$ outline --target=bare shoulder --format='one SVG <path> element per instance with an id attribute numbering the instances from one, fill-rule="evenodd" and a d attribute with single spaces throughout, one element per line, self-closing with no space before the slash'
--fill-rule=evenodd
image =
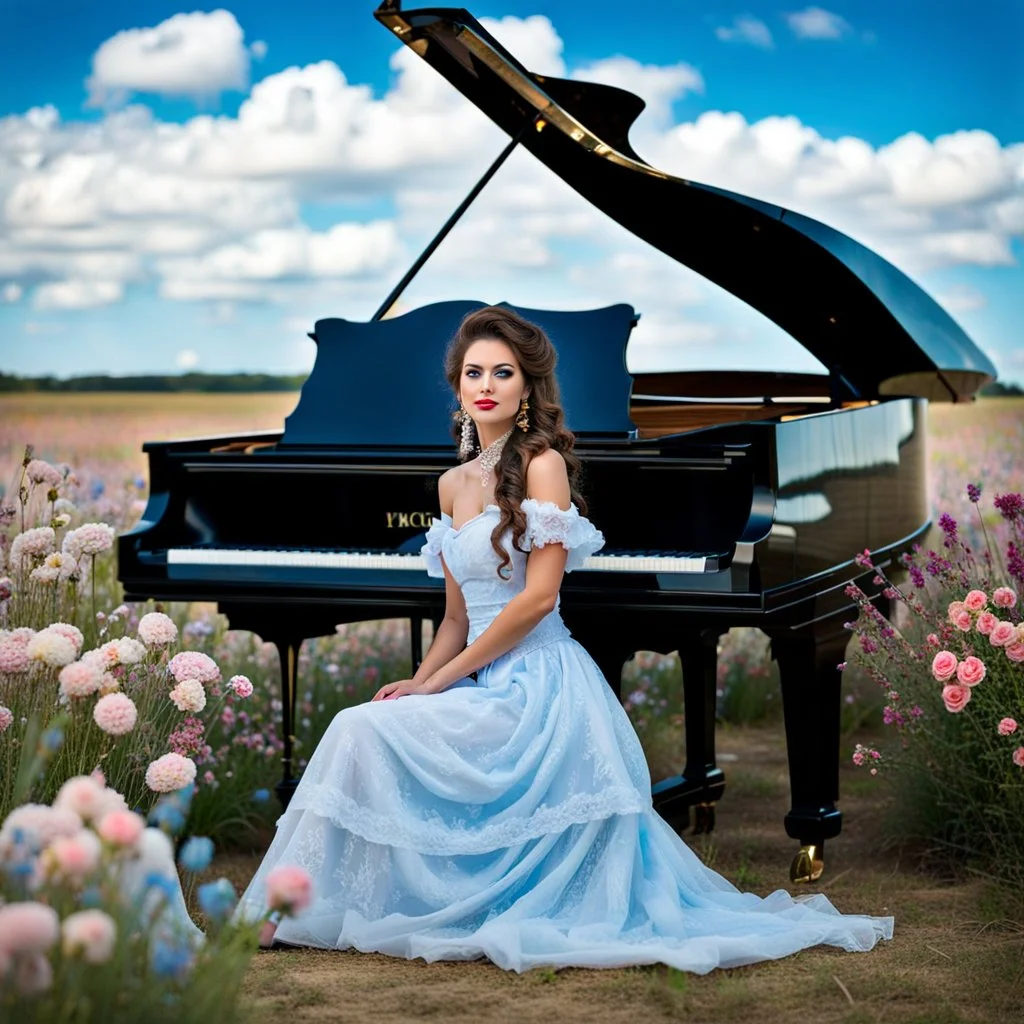
<path id="1" fill-rule="evenodd" d="M 552 501 L 564 508 L 569 508 L 570 492 L 567 467 L 563 456 L 556 450 L 549 448 L 531 458 L 527 467 L 526 480 L 528 497 L 541 501 Z"/>
<path id="2" fill-rule="evenodd" d="M 438 480 L 438 494 L 441 511 L 451 517 L 453 508 L 454 498 L 460 486 L 464 472 L 464 466 L 458 465 L 444 472 Z"/>

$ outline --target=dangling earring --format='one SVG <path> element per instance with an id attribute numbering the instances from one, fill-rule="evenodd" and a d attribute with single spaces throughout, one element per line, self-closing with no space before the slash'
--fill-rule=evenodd
<path id="1" fill-rule="evenodd" d="M 524 432 L 528 432 L 529 427 L 528 413 L 529 405 L 526 395 L 522 400 L 520 410 L 516 420 L 516 426 Z"/>
<path id="2" fill-rule="evenodd" d="M 474 442 L 474 431 L 472 419 L 464 409 L 460 409 L 455 414 L 456 419 L 460 422 L 461 428 L 461 433 L 459 449 L 460 457 L 464 459 L 469 458 L 473 453 L 475 445 Z"/>

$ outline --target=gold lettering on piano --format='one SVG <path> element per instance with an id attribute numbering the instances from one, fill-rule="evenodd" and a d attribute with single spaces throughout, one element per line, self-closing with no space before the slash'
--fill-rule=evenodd
<path id="1" fill-rule="evenodd" d="M 412 512 L 386 512 L 387 528 L 412 529 L 429 529 L 434 517 L 432 512 L 414 511 Z"/>

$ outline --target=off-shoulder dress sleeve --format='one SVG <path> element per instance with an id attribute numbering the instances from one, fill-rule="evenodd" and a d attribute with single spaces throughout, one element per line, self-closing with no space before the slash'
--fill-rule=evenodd
<path id="1" fill-rule="evenodd" d="M 425 561 L 428 575 L 432 577 L 444 578 L 444 572 L 441 557 L 442 542 L 445 536 L 452 528 L 452 518 L 446 514 L 442 512 L 440 518 L 435 518 L 426 535 L 425 542 L 420 552 Z"/>
<path id="2" fill-rule="evenodd" d="M 568 552 L 566 572 L 582 568 L 587 558 L 602 548 L 604 544 L 604 536 L 588 519 L 580 515 L 574 502 L 567 511 L 562 509 L 554 502 L 526 499 L 521 504 L 527 519 L 527 528 L 521 546 L 527 551 L 553 543 L 561 544 Z"/>

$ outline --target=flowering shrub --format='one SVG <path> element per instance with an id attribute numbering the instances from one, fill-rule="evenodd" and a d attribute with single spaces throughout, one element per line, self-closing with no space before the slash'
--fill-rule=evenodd
<path id="1" fill-rule="evenodd" d="M 918 550 L 904 559 L 910 581 L 901 587 L 876 568 L 873 583 L 894 605 L 891 620 L 880 614 L 862 588 L 852 585 L 847 592 L 857 600 L 862 614 L 852 626 L 857 640 L 852 657 L 882 688 L 886 697 L 883 719 L 895 741 L 878 749 L 857 745 L 853 762 L 883 776 L 893 768 L 902 833 L 943 849 L 961 862 L 1018 887 L 1024 880 L 1024 745 L 1016 720 L 1024 715 L 1024 633 L 1020 597 L 1024 583 L 1024 497 L 1015 493 L 997 495 L 993 503 L 1002 521 L 992 530 L 981 515 L 981 488 L 971 483 L 966 490 L 977 515 L 977 533 L 985 546 L 980 552 L 965 542 L 960 522 L 947 513 L 940 517 L 941 550 Z M 867 551 L 856 560 L 866 569 L 874 569 Z"/>
<path id="2" fill-rule="evenodd" d="M 0 824 L 0 1015 L 3 1019 L 46 1022 L 54 1020 L 141 1022 L 171 1019 L 219 1022 L 234 1019 L 241 982 L 256 946 L 259 923 L 230 920 L 237 898 L 232 884 L 223 878 L 199 886 L 197 896 L 204 917 L 205 935 L 190 922 L 178 880 L 170 837 L 182 826 L 193 787 L 165 795 L 153 810 L 150 827 L 99 774 L 71 778 L 63 784 L 52 805 L 21 803 Z M 277 880 L 270 908 L 289 915 L 300 912 L 311 900 L 310 879 L 303 871 L 289 867 L 287 878 Z M 209 866 L 214 847 L 208 838 L 194 836 L 182 845 L 177 864 L 188 879 Z M 18 774 L 30 779 L 56 752 L 42 745 Z"/>

